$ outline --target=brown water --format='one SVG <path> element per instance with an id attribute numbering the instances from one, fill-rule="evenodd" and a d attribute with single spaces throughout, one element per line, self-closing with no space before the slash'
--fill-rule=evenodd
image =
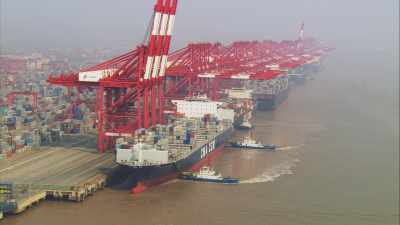
<path id="1" fill-rule="evenodd" d="M 377 51 L 362 58 L 357 54 L 337 50 L 326 61 L 326 68 L 313 80 L 292 89 L 289 98 L 275 112 L 259 113 L 255 116 L 256 130 L 253 134 L 266 143 L 278 144 L 283 147 L 278 152 L 236 151 L 228 148 L 215 163 L 215 167 L 225 175 L 242 177 L 243 184 L 227 186 L 221 185 L 175 181 L 154 188 L 138 196 L 132 196 L 126 192 L 107 189 L 98 193 L 83 203 L 45 202 L 21 215 L 9 217 L 0 223 L 14 225 L 34 224 L 39 225 L 71 224 L 78 225 L 200 225 L 204 224 L 221 225 L 267 225 L 330 225 L 391 225 L 398 224 L 399 153 L 398 148 L 398 99 L 393 97 L 398 94 L 398 66 L 394 67 L 394 60 L 386 51 Z"/>

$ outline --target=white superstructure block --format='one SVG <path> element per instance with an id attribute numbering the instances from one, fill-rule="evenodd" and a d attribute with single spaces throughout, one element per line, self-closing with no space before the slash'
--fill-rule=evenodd
<path id="1" fill-rule="evenodd" d="M 219 119 L 219 120 L 228 119 L 232 121 L 234 116 L 234 111 L 231 109 L 226 109 L 222 108 L 223 103 L 221 102 L 214 101 L 180 100 L 175 100 L 171 101 L 177 106 L 177 112 L 183 114 L 187 117 L 192 118 L 202 118 L 206 115 L 213 115 Z"/>

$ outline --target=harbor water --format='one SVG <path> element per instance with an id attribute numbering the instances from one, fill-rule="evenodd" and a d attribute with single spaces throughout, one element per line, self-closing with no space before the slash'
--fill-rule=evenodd
<path id="1" fill-rule="evenodd" d="M 87 225 L 200 225 L 204 224 L 217 225 L 315 225 L 394 225 L 398 224 L 399 157 L 398 126 L 398 65 L 398 56 L 394 59 L 391 50 L 372 50 L 366 54 L 354 53 L 349 50 L 337 49 L 324 61 L 325 68 L 311 80 L 291 88 L 289 98 L 273 112 L 258 112 L 253 118 L 256 128 L 252 135 L 265 143 L 280 145 L 277 152 L 248 151 L 238 151 L 227 147 L 214 164 L 214 168 L 226 176 L 241 177 L 242 184 L 236 185 L 226 185 L 173 181 L 151 189 L 137 196 L 131 195 L 125 191 L 107 189 L 100 192 L 83 203 L 45 202 L 17 216 L 6 217 L 0 224 L 15 225 L 36 224 L 45 225 L 64 224 Z M 237 137 L 243 136 L 246 132 L 236 132 Z"/>

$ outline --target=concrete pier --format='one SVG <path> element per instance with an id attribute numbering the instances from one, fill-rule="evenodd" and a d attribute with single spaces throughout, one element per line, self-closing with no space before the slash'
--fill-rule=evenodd
<path id="1" fill-rule="evenodd" d="M 20 213 L 43 200 L 48 199 L 55 199 L 73 201 L 82 201 L 87 197 L 106 185 L 107 172 L 116 166 L 112 153 L 105 153 L 101 154 L 97 153 L 95 149 L 72 147 L 55 147 L 51 146 L 15 155 L 13 158 L 6 160 L 0 160 L 0 182 L 9 182 L 13 184 L 13 192 L 12 197 L 15 202 L 15 208 L 10 213 L 16 214 Z"/>

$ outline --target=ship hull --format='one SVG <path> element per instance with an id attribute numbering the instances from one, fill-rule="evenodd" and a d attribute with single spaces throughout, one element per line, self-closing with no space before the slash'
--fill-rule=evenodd
<path id="1" fill-rule="evenodd" d="M 289 81 L 296 84 L 300 84 L 305 83 L 306 79 L 306 75 L 304 74 L 295 74 L 297 75 L 293 75 L 289 76 Z"/>
<path id="2" fill-rule="evenodd" d="M 111 187 L 127 189 L 131 189 L 132 193 L 139 193 L 144 191 L 148 188 L 168 181 L 176 178 L 184 171 L 198 171 L 202 167 L 220 155 L 224 147 L 224 141 L 230 137 L 232 133 L 232 128 L 231 128 L 221 133 L 207 143 L 199 147 L 189 155 L 189 156 L 174 163 L 166 164 L 161 166 L 133 167 L 124 165 L 120 165 L 109 177 L 108 183 Z"/>
<path id="3" fill-rule="evenodd" d="M 254 128 L 253 126 L 245 126 L 241 125 L 235 128 L 238 130 L 241 130 L 246 131 L 250 130 Z"/>
<path id="4" fill-rule="evenodd" d="M 319 62 L 315 62 L 308 64 L 304 65 L 304 70 L 308 73 L 316 73 L 320 72 L 321 68 L 321 62 L 317 61 Z"/>
<path id="5" fill-rule="evenodd" d="M 204 182 L 214 183 L 229 184 L 237 184 L 239 183 L 239 179 L 235 178 L 231 178 L 215 179 L 200 178 L 193 176 L 181 176 L 180 178 L 183 180 L 193 181 Z"/>
<path id="6" fill-rule="evenodd" d="M 273 110 L 277 108 L 281 103 L 287 99 L 289 92 L 289 88 L 285 89 L 276 94 L 272 95 L 266 94 L 265 95 L 261 94 L 257 94 L 256 97 L 256 102 L 257 110 L 262 111 Z"/>
<path id="7" fill-rule="evenodd" d="M 276 148 L 276 146 L 272 145 L 256 146 L 258 147 L 254 146 L 251 146 L 245 145 L 238 143 L 234 143 L 236 142 L 232 143 L 231 142 L 231 147 L 234 148 L 246 149 L 250 149 L 267 150 L 275 150 Z"/>

